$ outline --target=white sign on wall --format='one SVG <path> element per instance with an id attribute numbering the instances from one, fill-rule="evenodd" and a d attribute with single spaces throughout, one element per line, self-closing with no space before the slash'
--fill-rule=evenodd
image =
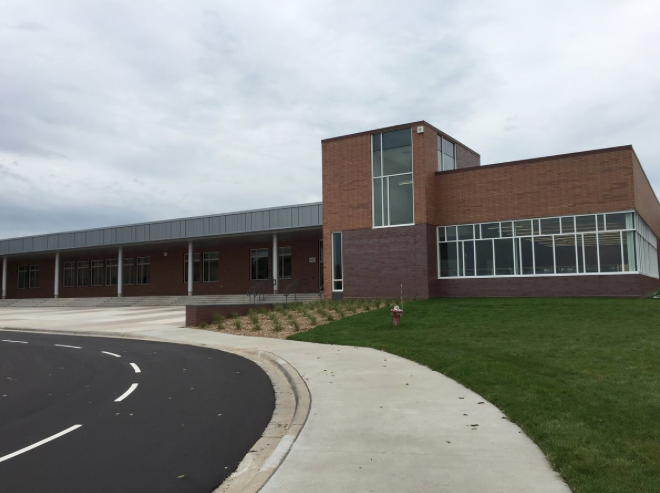
<path id="1" fill-rule="evenodd" d="M 310 257 L 309 259 L 309 263 L 314 263 L 316 262 L 316 258 L 314 257 Z"/>

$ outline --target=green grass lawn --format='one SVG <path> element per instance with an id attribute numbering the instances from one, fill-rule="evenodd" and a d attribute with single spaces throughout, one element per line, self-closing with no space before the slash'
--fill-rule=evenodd
<path id="1" fill-rule="evenodd" d="M 590 299 L 504 299 L 442 299 L 405 303 L 401 327 L 392 327 L 388 308 L 348 317 L 290 337 L 295 340 L 371 347 L 393 353 L 425 365 L 458 381 L 480 394 L 502 410 L 538 444 L 575 493 L 660 492 L 660 300 Z"/>

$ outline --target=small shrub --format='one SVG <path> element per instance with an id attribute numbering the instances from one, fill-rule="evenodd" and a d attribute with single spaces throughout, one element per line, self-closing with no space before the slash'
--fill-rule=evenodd
<path id="1" fill-rule="evenodd" d="M 255 319 L 257 320 L 252 321 L 252 331 L 261 331 L 262 329 L 262 327 L 258 318 Z"/>
<path id="2" fill-rule="evenodd" d="M 278 332 L 282 330 L 280 319 L 276 316 L 272 318 L 273 323 L 273 327 L 274 331 Z"/>
<path id="3" fill-rule="evenodd" d="M 213 317 L 213 323 L 218 326 L 218 328 L 222 329 L 225 318 L 222 314 L 218 313 L 215 313 Z"/>
<path id="4" fill-rule="evenodd" d="M 317 309 L 317 313 L 321 316 L 327 319 L 329 314 L 327 310 L 322 306 L 319 306 Z"/>
<path id="5" fill-rule="evenodd" d="M 255 325 L 259 324 L 259 320 L 257 312 L 253 310 L 249 310 L 248 312 L 248 316 L 252 324 Z"/>
<path id="6" fill-rule="evenodd" d="M 292 324 L 296 332 L 299 332 L 300 330 L 299 322 L 298 321 L 294 319 L 293 321 L 292 319 Z"/>
<path id="7" fill-rule="evenodd" d="M 330 312 L 328 312 L 326 317 L 328 321 L 334 321 L 335 319 L 334 315 Z"/>
<path id="8" fill-rule="evenodd" d="M 266 308 L 262 307 L 261 306 L 258 310 L 258 313 L 261 314 L 265 315 L 267 311 Z"/>
<path id="9" fill-rule="evenodd" d="M 202 329 L 206 329 L 208 327 L 208 323 L 204 321 L 205 322 L 203 322 L 198 326 Z"/>
<path id="10" fill-rule="evenodd" d="M 241 329 L 241 320 L 239 317 L 235 317 L 233 320 L 234 325 L 237 331 Z"/>
<path id="11" fill-rule="evenodd" d="M 305 315 L 310 321 L 312 324 L 313 325 L 317 325 L 318 323 L 318 319 L 315 314 L 310 311 L 308 311 Z"/>

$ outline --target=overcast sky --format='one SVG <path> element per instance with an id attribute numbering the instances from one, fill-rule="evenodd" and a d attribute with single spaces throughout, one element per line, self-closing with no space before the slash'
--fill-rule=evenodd
<path id="1" fill-rule="evenodd" d="M 0 18 L 0 238 L 309 202 L 321 200 L 321 139 L 406 122 L 426 120 L 480 153 L 484 164 L 629 144 L 633 145 L 656 192 L 660 193 L 660 70 L 658 61 L 660 1 L 410 1 L 263 1 L 237 2 L 190 0 L 131 1 L 71 0 L 3 0 Z"/>

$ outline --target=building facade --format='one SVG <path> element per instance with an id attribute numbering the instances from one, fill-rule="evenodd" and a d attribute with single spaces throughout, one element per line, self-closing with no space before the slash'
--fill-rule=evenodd
<path id="1" fill-rule="evenodd" d="M 395 297 L 419 298 L 461 296 L 648 296 L 659 289 L 657 237 L 660 233 L 660 205 L 631 145 L 480 167 L 480 154 L 422 120 L 322 141 L 323 203 L 310 204 L 4 240 L 0 240 L 3 298 L 243 294 L 259 284 L 267 293 L 281 293 L 294 282 L 299 292 L 324 292 L 326 298 Z"/>

